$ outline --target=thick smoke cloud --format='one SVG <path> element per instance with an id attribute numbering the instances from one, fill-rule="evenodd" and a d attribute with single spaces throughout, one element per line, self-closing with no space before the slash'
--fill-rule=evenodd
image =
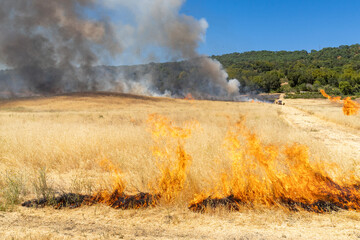
<path id="1" fill-rule="evenodd" d="M 16 93 L 25 89 L 31 93 L 38 93 L 43 94 L 82 91 L 115 91 L 153 95 L 166 95 L 181 96 L 190 93 L 199 98 L 207 98 L 230 99 L 237 96 L 239 91 L 239 82 L 235 80 L 227 81 L 228 75 L 222 68 L 221 64 L 197 53 L 197 49 L 200 43 L 204 41 L 208 24 L 205 19 L 198 20 L 192 17 L 179 13 L 185 0 L 107 0 L 103 1 L 93 0 L 2 0 L 0 4 L 0 63 L 14 69 L 11 73 L 0 73 L 0 88 Z M 102 60 L 114 57 L 129 56 L 129 53 L 137 58 L 158 60 L 165 59 L 173 61 L 187 60 L 170 67 L 177 76 L 164 75 L 158 65 L 151 64 L 146 66 L 109 68 L 93 66 L 103 64 Z M 100 7 L 107 9 L 123 9 L 133 18 L 127 23 L 115 22 L 108 20 L 97 21 L 88 19 L 83 15 L 84 11 Z"/>
<path id="2" fill-rule="evenodd" d="M 81 13 L 80 9 L 94 6 L 94 0 L 67 0 L 63 1 L 53 0 L 2 0 L 0 4 L 1 8 L 0 21 L 0 62 L 11 68 L 16 69 L 21 76 L 30 91 L 42 93 L 53 93 L 70 90 L 74 88 L 78 90 L 87 90 L 96 89 L 96 82 L 92 77 L 91 67 L 99 61 L 99 54 L 117 54 L 121 51 L 119 43 L 116 41 L 115 34 L 111 26 L 107 22 L 87 20 Z M 81 81 L 73 74 L 79 66 L 85 77 Z M 67 71 L 68 77 L 64 76 Z"/>
<path id="3" fill-rule="evenodd" d="M 205 36 L 208 25 L 205 19 L 197 20 L 193 17 L 179 14 L 180 9 L 184 1 L 182 0 L 141 0 L 126 4 L 134 13 L 137 24 L 135 31 L 137 36 L 138 41 L 134 41 L 141 47 L 148 45 L 155 45 L 166 48 L 171 56 L 177 58 L 193 58 L 198 56 L 196 49 Z"/>

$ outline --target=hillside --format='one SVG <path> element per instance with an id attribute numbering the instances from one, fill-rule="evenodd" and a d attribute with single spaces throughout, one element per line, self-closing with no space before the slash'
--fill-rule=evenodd
<path id="1" fill-rule="evenodd" d="M 255 51 L 240 53 L 235 53 L 218 56 L 213 56 L 213 58 L 221 62 L 226 69 L 230 78 L 237 78 L 245 88 L 252 90 L 256 90 L 260 89 L 266 92 L 274 91 L 287 92 L 293 91 L 297 92 L 302 91 L 312 91 L 317 92 L 319 88 L 324 88 L 328 93 L 339 95 L 360 95 L 360 66 L 359 62 L 360 58 L 360 44 L 355 44 L 350 46 L 345 45 L 332 48 L 325 48 L 319 51 L 313 50 L 310 53 L 304 50 L 291 52 L 287 51 Z"/>
<path id="2" fill-rule="evenodd" d="M 79 69 L 71 69 L 61 72 L 61 82 L 49 84 L 59 73 L 58 69 L 38 69 L 43 79 L 34 85 L 23 79 L 20 71 L 12 70 L 0 71 L 0 97 L 8 97 L 13 95 L 22 96 L 27 96 L 30 92 L 43 94 L 92 91 L 112 91 L 157 96 L 170 94 L 175 97 L 183 97 L 190 93 L 200 99 L 213 99 L 223 90 L 218 86 L 212 87 L 210 78 L 219 78 L 210 70 L 204 72 L 201 57 L 186 61 L 159 63 L 152 63 L 134 66 L 98 66 L 87 70 Z M 329 94 L 338 95 L 360 95 L 360 44 L 330 48 L 325 48 L 319 51 L 313 50 L 309 52 L 303 50 L 291 52 L 285 51 L 255 51 L 240 53 L 235 53 L 212 57 L 221 63 L 229 75 L 228 79 L 237 79 L 241 82 L 240 93 L 257 92 L 295 92 L 308 91 L 318 93 L 319 88 L 324 88 Z M 46 89 L 46 92 L 36 92 L 40 89 Z"/>

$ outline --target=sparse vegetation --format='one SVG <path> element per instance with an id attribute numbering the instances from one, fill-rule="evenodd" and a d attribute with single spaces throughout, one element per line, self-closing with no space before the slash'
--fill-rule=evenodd
<path id="1" fill-rule="evenodd" d="M 33 185 L 34 191 L 37 197 L 38 198 L 42 198 L 48 200 L 46 201 L 51 201 L 55 196 L 55 192 L 53 188 L 49 185 L 46 168 L 40 168 L 37 172 L 35 178 L 32 183 Z"/>
<path id="2" fill-rule="evenodd" d="M 5 171 L 5 172 L 2 177 L 2 181 L 0 185 L 1 187 L 1 194 L 2 202 L 1 200 L 0 210 L 4 211 L 13 210 L 15 206 L 19 204 L 21 202 L 22 198 L 21 198 L 26 192 L 24 185 L 25 185 L 24 177 L 21 173 L 13 171 Z"/>

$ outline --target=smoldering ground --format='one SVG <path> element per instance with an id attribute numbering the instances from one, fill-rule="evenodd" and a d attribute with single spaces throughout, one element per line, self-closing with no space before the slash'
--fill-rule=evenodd
<path id="1" fill-rule="evenodd" d="M 162 95 L 181 96 L 191 93 L 198 98 L 230 99 L 237 96 L 239 91 L 239 84 L 237 80 L 230 80 L 220 63 L 198 54 L 197 49 L 200 43 L 204 41 L 208 24 L 205 19 L 198 19 L 179 13 L 185 0 L 151 0 L 124 1 L 70 0 L 66 1 L 46 0 L 5 0 L 0 3 L 1 7 L 0 18 L 0 63 L 10 69 L 0 74 L 0 84 L 2 95 L 11 96 L 91 91 L 113 91 L 151 95 Z M 128 55 L 145 61 L 151 59 L 165 59 L 173 62 L 167 64 L 153 64 L 124 67 L 105 67 L 113 59 L 118 59 Z M 125 23 L 106 17 L 111 8 L 131 13 L 131 21 Z"/>

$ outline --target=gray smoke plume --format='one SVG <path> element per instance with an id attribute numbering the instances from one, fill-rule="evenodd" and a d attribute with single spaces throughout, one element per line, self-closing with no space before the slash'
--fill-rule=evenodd
<path id="1" fill-rule="evenodd" d="M 225 72 L 220 63 L 204 56 L 200 56 L 197 52 L 200 43 L 204 41 L 208 25 L 207 21 L 204 19 L 197 20 L 190 16 L 180 14 L 180 9 L 186 0 L 139 0 L 135 1 L 119 0 L 107 0 L 103 3 L 109 7 L 126 7 L 135 17 L 135 24 L 125 27 L 121 25 L 121 29 L 126 29 L 127 36 L 131 39 L 125 47 L 133 49 L 133 54 L 141 53 L 149 46 L 165 51 L 165 55 L 169 56 L 170 60 L 189 59 L 186 63 L 180 63 L 169 66 L 165 65 L 165 69 L 171 70 L 173 76 L 167 76 L 162 73 L 162 69 L 147 71 L 142 81 L 138 79 L 137 83 L 133 89 L 133 79 L 124 78 L 124 75 L 120 76 L 118 82 L 121 82 L 129 92 L 138 93 L 139 84 L 143 83 L 144 88 L 150 91 L 154 95 L 171 94 L 175 96 L 183 96 L 190 93 L 197 98 L 233 99 L 239 95 L 239 91 L 240 83 L 235 79 L 228 81 L 228 74 Z M 142 68 L 139 72 L 145 72 Z"/>
<path id="2" fill-rule="evenodd" d="M 183 96 L 190 93 L 199 98 L 231 99 L 239 95 L 239 83 L 236 79 L 228 81 L 228 76 L 219 62 L 198 54 L 197 49 L 200 43 L 204 41 L 208 24 L 205 19 L 198 20 L 190 16 L 180 14 L 180 10 L 185 0 L 58 0 L 1 0 L 0 5 L 0 63 L 15 70 L 8 73 L 0 73 L 0 88 L 12 92 L 26 91 L 39 94 L 85 91 L 114 91 L 152 95 L 162 95 Z M 128 67 L 93 67 L 102 63 L 103 59 L 116 58 L 131 58 L 139 59 L 166 59 L 172 61 L 182 61 L 165 64 L 152 64 Z M 126 23 L 119 22 L 115 24 L 112 20 L 89 20 L 84 14 L 85 10 L 98 9 L 120 9 L 128 13 L 132 19 Z"/>
<path id="3" fill-rule="evenodd" d="M 91 67 L 99 61 L 99 54 L 115 54 L 120 53 L 120 46 L 116 40 L 112 27 L 106 21 L 90 21 L 84 17 L 78 9 L 90 8 L 95 5 L 93 0 L 2 0 L 0 4 L 0 62 L 11 68 L 15 69 L 22 78 L 30 91 L 42 93 L 54 93 L 64 91 L 74 88 L 78 90 L 96 90 L 96 82 L 92 77 L 92 71 Z M 80 82 L 75 75 L 75 69 L 80 67 L 85 77 Z M 64 76 L 66 72 L 68 76 Z"/>

